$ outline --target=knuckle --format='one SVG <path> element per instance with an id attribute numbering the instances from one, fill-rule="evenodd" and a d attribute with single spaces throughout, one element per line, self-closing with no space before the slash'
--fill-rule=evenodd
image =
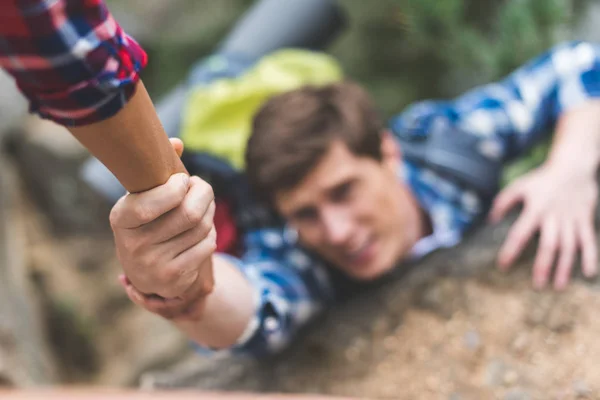
<path id="1" fill-rule="evenodd" d="M 206 214 L 207 219 L 212 223 L 214 220 L 215 215 L 216 211 L 216 203 L 213 198 L 210 204 Z"/>
<path id="2" fill-rule="evenodd" d="M 175 265 L 169 265 L 160 271 L 159 277 L 159 281 L 163 284 L 168 286 L 172 286 L 179 281 L 182 275 L 184 274 L 185 270 L 179 266 Z"/>
<path id="3" fill-rule="evenodd" d="M 122 224 L 124 204 L 126 196 L 124 196 L 119 199 L 111 209 L 109 216 L 109 221 L 110 225 L 113 229 L 118 227 Z"/>
<path id="4" fill-rule="evenodd" d="M 213 220 L 209 218 L 203 218 L 198 227 L 199 228 L 199 232 L 203 239 L 204 238 L 210 238 L 210 236 L 214 226 Z"/>
<path id="5" fill-rule="evenodd" d="M 209 235 L 209 242 L 210 240 L 209 249 L 212 254 L 217 248 L 217 236 L 216 229 L 213 227 L 210 232 Z"/>
<path id="6" fill-rule="evenodd" d="M 131 238 L 124 238 L 121 242 L 121 246 L 127 255 L 128 256 L 134 256 L 138 254 L 139 252 L 139 245 L 137 241 L 135 239 Z"/>
<path id="7" fill-rule="evenodd" d="M 120 218 L 120 214 L 118 204 L 111 209 L 109 216 L 109 221 L 110 225 L 113 230 L 119 227 Z"/>
<path id="8" fill-rule="evenodd" d="M 213 292 L 215 288 L 215 284 L 214 279 L 203 279 L 201 285 L 201 291 L 204 296 L 206 296 L 212 293 L 214 293 Z"/>
<path id="9" fill-rule="evenodd" d="M 188 179 L 185 175 L 181 174 L 183 175 L 180 178 L 176 179 L 176 185 L 174 185 L 173 190 L 173 196 L 182 201 L 186 195 L 188 191 Z"/>
<path id="10" fill-rule="evenodd" d="M 202 192 L 206 193 L 209 197 L 213 198 L 214 196 L 214 192 L 212 187 L 210 184 L 196 176 L 192 179 L 194 179 L 194 183 L 199 187 Z"/>
<path id="11" fill-rule="evenodd" d="M 188 222 L 193 225 L 196 225 L 201 222 L 204 216 L 200 207 L 196 204 L 190 204 L 189 202 L 183 205 L 183 212 Z"/>
<path id="12" fill-rule="evenodd" d="M 128 257 L 132 258 L 145 267 L 150 267 L 154 262 L 154 257 L 151 255 L 146 242 L 143 238 L 137 237 L 133 237 L 125 240 L 123 246 Z"/>
<path id="13" fill-rule="evenodd" d="M 145 205 L 138 202 L 133 206 L 131 208 L 131 215 L 141 224 L 145 224 L 151 222 L 153 218 L 152 211 Z"/>

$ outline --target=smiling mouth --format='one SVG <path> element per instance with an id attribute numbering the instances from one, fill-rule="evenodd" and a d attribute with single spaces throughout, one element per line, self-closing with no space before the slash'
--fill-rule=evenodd
<path id="1" fill-rule="evenodd" d="M 373 237 L 368 237 L 361 246 L 356 249 L 348 253 L 347 258 L 350 263 L 356 265 L 361 265 L 365 263 L 371 259 L 373 251 L 372 250 L 375 242 Z"/>

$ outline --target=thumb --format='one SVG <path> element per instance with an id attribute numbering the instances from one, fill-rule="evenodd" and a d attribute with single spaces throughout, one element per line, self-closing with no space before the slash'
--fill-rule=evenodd
<path id="1" fill-rule="evenodd" d="M 494 200 L 488 219 L 492 223 L 497 223 L 514 207 L 523 199 L 523 194 L 519 182 L 515 182 L 510 185 L 499 193 Z"/>
<path id="2" fill-rule="evenodd" d="M 174 149 L 178 156 L 179 157 L 181 157 L 182 154 L 184 149 L 184 145 L 183 141 L 177 138 L 169 138 L 169 140 Z"/>

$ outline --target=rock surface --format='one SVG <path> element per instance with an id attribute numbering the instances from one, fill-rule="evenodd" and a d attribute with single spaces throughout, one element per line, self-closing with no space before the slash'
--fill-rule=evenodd
<path id="1" fill-rule="evenodd" d="M 600 304 L 600 293 L 597 281 L 585 281 L 578 277 L 566 293 L 538 292 L 531 290 L 530 266 L 533 254 L 531 248 L 510 274 L 500 274 L 494 267 L 494 258 L 510 222 L 480 228 L 457 248 L 437 252 L 409 268 L 400 269 L 381 283 L 327 313 L 284 354 L 258 363 L 242 359 L 209 359 L 194 354 L 183 337 L 165 321 L 131 305 L 117 283 L 116 276 L 120 271 L 106 219 L 99 214 L 89 220 L 99 225 L 96 233 L 55 235 L 52 220 L 44 217 L 38 203 L 23 202 L 20 206 L 25 225 L 27 246 L 26 259 L 38 279 L 38 290 L 46 298 L 45 322 L 55 348 L 62 382 L 89 383 L 114 386 L 140 386 L 146 389 L 166 389 L 179 388 L 232 391 L 321 393 L 362 398 L 419 399 L 466 399 L 496 398 L 503 399 L 593 398 L 600 394 L 600 373 L 594 365 L 600 351 L 596 338 L 600 325 L 594 315 Z M 35 133 L 22 142 L 44 154 L 54 154 L 52 142 L 34 138 Z M 74 146 L 72 162 L 77 163 L 79 150 Z M 70 145 L 64 144 L 58 147 L 64 152 Z M 64 167 L 66 177 L 74 173 Z"/>
<path id="2" fill-rule="evenodd" d="M 494 267 L 494 258 L 508 227 L 507 221 L 500 225 L 483 227 L 457 248 L 438 252 L 413 266 L 407 275 L 387 278 L 382 284 L 331 311 L 284 355 L 257 363 L 240 359 L 212 360 L 192 357 L 171 370 L 146 374 L 142 380 L 143 386 L 157 388 L 192 387 L 214 390 L 218 389 L 278 392 L 324 393 L 362 398 L 419 399 L 457 398 L 462 399 L 500 398 L 511 399 L 590 398 L 600 395 L 600 372 L 595 361 L 600 355 L 600 345 L 595 338 L 600 325 L 595 317 L 600 301 L 599 284 L 595 281 L 586 282 L 578 278 L 565 293 L 532 291 L 530 283 L 531 248 L 512 273 L 501 274 Z"/>
<path id="3" fill-rule="evenodd" d="M 7 385 L 25 387 L 49 384 L 55 381 L 56 377 L 51 355 L 40 321 L 40 315 L 37 306 L 35 293 L 32 289 L 27 269 L 25 253 L 25 238 L 23 225 L 17 210 L 18 194 L 14 172 L 0 154 L 0 386 Z"/>
<path id="4" fill-rule="evenodd" d="M 87 151 L 65 128 L 49 121 L 29 114 L 23 121 L 20 127 L 10 138 L 10 148 L 13 159 L 16 163 L 21 177 L 29 192 L 29 197 L 44 213 L 44 218 L 48 219 L 55 234 L 65 235 L 82 234 L 90 235 L 106 230 L 110 206 L 80 178 L 80 166 L 90 156 Z"/>

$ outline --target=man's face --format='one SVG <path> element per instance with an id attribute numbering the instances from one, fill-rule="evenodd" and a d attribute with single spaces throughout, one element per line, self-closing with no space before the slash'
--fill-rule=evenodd
<path id="1" fill-rule="evenodd" d="M 302 244 L 313 250 L 356 279 L 368 280 L 376 278 L 387 272 L 406 255 L 419 236 L 419 214 L 418 207 L 408 189 L 397 177 L 398 153 L 395 142 L 386 134 L 382 146 L 384 156 L 383 161 L 354 155 L 341 141 L 333 142 L 324 157 L 306 177 L 294 189 L 276 194 L 276 204 L 280 212 L 297 231 Z"/>

